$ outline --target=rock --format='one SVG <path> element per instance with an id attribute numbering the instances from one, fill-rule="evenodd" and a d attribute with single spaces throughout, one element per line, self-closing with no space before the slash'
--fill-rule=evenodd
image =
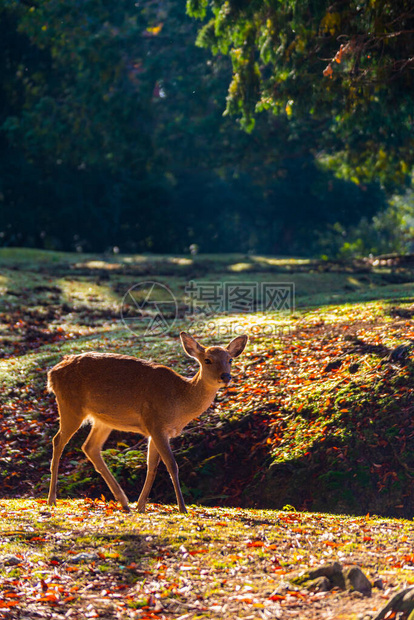
<path id="1" fill-rule="evenodd" d="M 409 613 L 409 619 L 412 620 L 411 616 L 414 616 L 414 585 L 395 594 L 384 608 L 375 616 L 373 620 L 382 620 L 389 616 L 393 612 L 397 613 L 400 612 Z"/>
<path id="2" fill-rule="evenodd" d="M 330 588 L 337 587 L 341 589 L 345 589 L 345 584 L 341 564 L 337 562 L 334 562 L 323 565 L 316 569 L 309 571 L 310 579 L 315 579 L 322 576 L 327 578 L 330 582 Z"/>
<path id="3" fill-rule="evenodd" d="M 332 585 L 329 579 L 325 576 L 320 576 L 306 583 L 307 589 L 314 592 L 326 592 L 332 589 Z"/>
<path id="4" fill-rule="evenodd" d="M 344 361 L 340 359 L 336 359 L 326 365 L 323 370 L 324 373 L 331 372 L 332 370 L 336 370 L 340 368 L 342 366 L 343 362 Z"/>
<path id="5" fill-rule="evenodd" d="M 381 577 L 378 577 L 373 581 L 372 586 L 375 588 L 382 590 L 384 590 L 384 583 Z"/>
<path id="6" fill-rule="evenodd" d="M 317 568 L 309 571 L 309 575 L 312 580 L 320 576 L 324 576 L 330 579 L 342 573 L 342 565 L 338 562 L 331 562 L 333 563 L 328 563 Z"/>
<path id="7" fill-rule="evenodd" d="M 70 559 L 71 563 L 80 563 L 84 562 L 86 563 L 96 561 L 100 558 L 99 557 L 98 555 L 94 553 L 90 553 L 82 552 L 74 556 Z"/>
<path id="8" fill-rule="evenodd" d="M 393 362 L 404 362 L 409 356 L 413 348 L 413 344 L 409 344 L 405 345 L 400 345 L 393 349 L 388 357 L 388 361 Z"/>
<path id="9" fill-rule="evenodd" d="M 337 562 L 333 562 L 321 566 L 317 568 L 300 574 L 291 580 L 294 584 L 300 585 L 307 584 L 307 582 L 313 582 L 321 577 L 326 578 L 330 583 L 330 589 L 336 586 L 344 589 L 345 585 L 342 570 L 342 566 Z"/>
<path id="10" fill-rule="evenodd" d="M 335 587 L 343 590 L 347 589 L 365 596 L 371 596 L 372 589 L 372 585 L 361 569 L 357 566 L 351 566 L 345 569 L 337 562 L 333 562 L 299 574 L 290 580 L 297 585 L 303 585 L 307 588 L 314 591 L 328 591 Z"/>
<path id="11" fill-rule="evenodd" d="M 346 568 L 343 572 L 344 579 L 346 589 L 353 590 L 361 593 L 367 596 L 371 596 L 372 590 L 372 585 L 361 569 L 357 566 L 353 566 Z"/>
<path id="12" fill-rule="evenodd" d="M 4 557 L 0 559 L 0 563 L 4 565 L 5 566 L 15 566 L 20 564 L 24 561 L 16 556 L 15 556 L 11 554 L 3 556 Z"/>

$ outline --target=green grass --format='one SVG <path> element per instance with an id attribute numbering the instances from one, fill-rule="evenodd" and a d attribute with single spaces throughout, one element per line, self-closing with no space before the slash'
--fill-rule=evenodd
<path id="1" fill-rule="evenodd" d="M 45 392 L 46 371 L 64 355 L 97 349 L 131 354 L 165 363 L 190 376 L 196 365 L 183 354 L 178 338 L 179 330 L 193 331 L 206 343 L 225 343 L 241 330 L 251 335 L 248 349 L 238 362 L 234 388 L 218 394 L 214 408 L 190 426 L 186 434 L 174 442 L 186 499 L 210 504 L 225 503 L 279 507 L 284 504 L 361 513 L 373 505 L 379 514 L 407 516 L 414 507 L 409 492 L 414 461 L 410 451 L 412 380 L 411 366 L 385 364 L 387 352 L 414 337 L 411 309 L 414 289 L 411 270 L 389 267 L 372 270 L 358 264 L 333 265 L 310 260 L 232 255 L 198 256 L 98 256 L 3 248 L 0 252 L 0 335 L 4 357 L 0 361 L 2 432 L 7 436 L 0 474 L 7 495 L 46 494 L 49 476 L 50 442 L 57 426 L 55 397 Z M 201 284 L 213 281 L 246 283 L 295 282 L 295 312 L 251 312 L 237 315 L 221 313 L 195 324 L 185 313 L 185 288 L 191 280 Z M 123 297 L 131 286 L 149 279 L 169 285 L 178 300 L 179 316 L 171 333 L 162 337 L 146 337 L 143 326 L 135 325 L 132 333 L 121 321 L 120 310 Z M 67 475 L 60 478 L 59 489 L 62 497 L 108 492 L 79 449 L 85 433 L 84 429 L 70 442 L 61 465 Z M 108 460 L 133 499 L 143 481 L 145 442 L 139 443 L 135 456 L 128 452 L 138 441 L 137 436 L 114 432 L 106 446 Z M 174 501 L 169 478 L 161 468 L 154 490 L 154 497 Z M 324 372 L 325 365 L 339 356 L 343 363 L 339 372 Z M 348 369 L 354 364 L 359 368 L 351 375 Z"/>
<path id="2" fill-rule="evenodd" d="M 58 613 L 86 617 L 125 618 L 224 618 L 262 618 L 265 613 L 294 613 L 300 618 L 318 620 L 327 608 L 339 618 L 356 619 L 360 613 L 384 606 L 384 588 L 388 599 L 400 586 L 412 583 L 413 556 L 410 544 L 414 527 L 411 521 L 294 512 L 288 506 L 285 511 L 247 510 L 190 506 L 188 515 L 179 515 L 174 507 L 149 504 L 147 514 L 124 513 L 114 504 L 99 500 L 59 501 L 57 507 L 51 509 L 41 500 L 0 500 L 1 529 L 0 576 L 0 613 L 39 615 Z M 383 580 L 383 590 L 374 587 L 372 598 L 356 597 L 349 592 L 338 590 L 318 596 L 299 583 L 298 575 L 338 559 L 342 565 L 358 564 L 371 582 L 379 578 Z"/>
<path id="3" fill-rule="evenodd" d="M 361 566 L 371 581 L 381 576 L 388 598 L 399 586 L 412 583 L 414 490 L 413 414 L 414 378 L 413 355 L 396 362 L 388 359 L 396 346 L 414 340 L 413 275 L 409 269 L 361 269 L 361 265 L 331 265 L 310 260 L 232 255 L 200 256 L 96 256 L 5 248 L 0 249 L 0 382 L 0 483 L 4 497 L 0 501 L 0 618 L 63 613 L 78 617 L 133 618 L 260 618 L 287 611 L 304 619 L 321 620 L 328 611 L 340 619 L 354 620 L 366 611 L 383 606 L 384 593 L 374 588 L 372 600 L 336 592 L 318 597 L 291 581 L 297 573 L 333 560 Z M 127 353 L 168 364 L 188 376 L 196 369 L 192 361 L 184 356 L 177 337 L 180 330 L 195 330 L 204 343 L 227 343 L 236 329 L 250 334 L 249 346 L 236 365 L 234 386 L 218 393 L 214 406 L 172 443 L 179 463 L 183 492 L 190 509 L 187 517 L 177 514 L 171 481 L 161 466 L 151 498 L 170 505 L 150 504 L 147 515 L 121 513 L 115 504 L 93 499 L 110 493 L 79 449 L 88 429 L 81 429 L 65 450 L 60 469 L 57 509 L 46 506 L 52 438 L 57 429 L 55 397 L 45 391 L 46 371 L 64 355 L 93 349 Z M 185 288 L 191 280 L 199 283 L 232 281 L 240 283 L 295 282 L 295 312 L 217 314 L 198 326 L 185 315 Z M 149 279 L 168 285 L 176 296 L 180 312 L 171 334 L 148 339 L 139 325 L 131 333 L 120 320 L 121 302 L 130 286 Z M 133 502 L 137 497 L 145 475 L 145 442 L 136 435 L 114 432 L 105 446 L 105 458 Z M 408 518 L 385 519 L 367 513 Z M 326 370 L 330 363 L 340 360 L 337 369 Z M 85 560 L 72 560 L 79 553 L 88 554 Z M 3 560 L 7 554 L 15 557 L 11 564 Z"/>

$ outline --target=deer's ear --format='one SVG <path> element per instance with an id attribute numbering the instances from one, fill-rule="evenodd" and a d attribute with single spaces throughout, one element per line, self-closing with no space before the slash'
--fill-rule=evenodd
<path id="1" fill-rule="evenodd" d="M 246 346 L 248 339 L 248 335 L 241 335 L 232 340 L 227 347 L 227 351 L 229 352 L 232 357 L 237 357 L 242 353 Z"/>
<path id="2" fill-rule="evenodd" d="M 181 332 L 180 335 L 181 342 L 184 350 L 189 356 L 198 359 L 204 353 L 205 349 L 202 345 L 197 342 L 194 338 L 185 332 Z"/>

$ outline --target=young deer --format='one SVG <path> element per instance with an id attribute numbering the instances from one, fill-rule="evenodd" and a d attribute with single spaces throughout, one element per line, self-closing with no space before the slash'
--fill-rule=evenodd
<path id="1" fill-rule="evenodd" d="M 219 388 L 229 384 L 232 358 L 241 355 L 246 345 L 248 336 L 244 335 L 234 338 L 227 347 L 214 346 L 206 348 L 183 331 L 180 335 L 184 352 L 198 361 L 200 368 L 191 379 L 183 377 L 170 368 L 130 356 L 94 352 L 68 356 L 48 372 L 48 387 L 56 396 L 60 418 L 60 428 L 53 440 L 53 456 L 51 464 L 51 477 L 48 501 L 50 505 L 56 504 L 56 492 L 59 461 L 64 447 L 83 422 L 90 420 L 92 428 L 82 448 L 87 457 L 102 476 L 125 511 L 129 510 L 127 497 L 109 470 L 101 455 L 103 445 L 113 429 L 140 433 L 148 437 L 147 470 L 145 482 L 138 501 L 138 511 L 144 512 L 160 459 L 165 463 L 173 483 L 180 512 L 187 513 L 179 483 L 178 468 L 169 443 L 170 438 L 177 436 L 188 423 L 206 410 L 212 402 Z"/>

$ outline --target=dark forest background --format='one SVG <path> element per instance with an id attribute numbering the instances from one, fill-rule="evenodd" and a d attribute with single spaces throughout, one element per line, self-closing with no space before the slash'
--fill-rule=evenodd
<path id="1" fill-rule="evenodd" d="M 192 244 L 199 252 L 224 252 L 340 256 L 411 249 L 412 194 L 401 195 L 410 179 L 411 161 L 402 153 L 412 118 L 412 100 L 402 97 L 405 86 L 398 85 L 383 107 L 380 92 L 376 101 L 368 91 L 361 94 L 370 114 L 361 115 L 360 128 L 349 114 L 341 135 L 332 131 L 332 121 L 341 115 L 340 104 L 344 96 L 322 72 L 326 62 L 320 49 L 312 78 L 325 97 L 320 114 L 315 114 L 309 84 L 309 65 L 289 67 L 302 87 L 294 99 L 301 102 L 299 115 L 291 99 L 274 114 L 256 105 L 255 126 L 233 117 L 222 112 L 237 107 L 234 83 L 236 51 L 230 49 L 230 35 L 222 29 L 222 38 L 228 37 L 228 45 L 207 41 L 210 50 L 195 45 L 200 24 L 188 16 L 182 1 L 51 0 L 36 3 L 1 0 L 0 11 L 0 245 L 98 252 L 119 248 L 121 252 L 187 253 Z M 311 40 L 337 41 L 336 23 L 326 2 L 315 2 L 315 17 L 321 25 Z M 310 3 L 299 2 L 291 17 L 302 21 L 303 40 L 310 40 L 311 25 L 299 10 Z M 383 125 L 393 109 L 401 122 L 393 138 Z M 363 164 L 340 154 L 358 151 L 358 135 L 365 158 Z M 248 24 L 252 16 L 242 15 L 238 7 L 232 23 Z M 296 48 L 310 60 L 309 52 L 296 41 Z M 284 3 L 287 18 L 294 3 Z M 215 2 L 216 18 L 222 3 Z M 263 76 L 272 59 L 262 66 Z M 404 114 L 395 102 L 404 103 Z M 367 148 L 366 136 L 373 138 Z"/>

